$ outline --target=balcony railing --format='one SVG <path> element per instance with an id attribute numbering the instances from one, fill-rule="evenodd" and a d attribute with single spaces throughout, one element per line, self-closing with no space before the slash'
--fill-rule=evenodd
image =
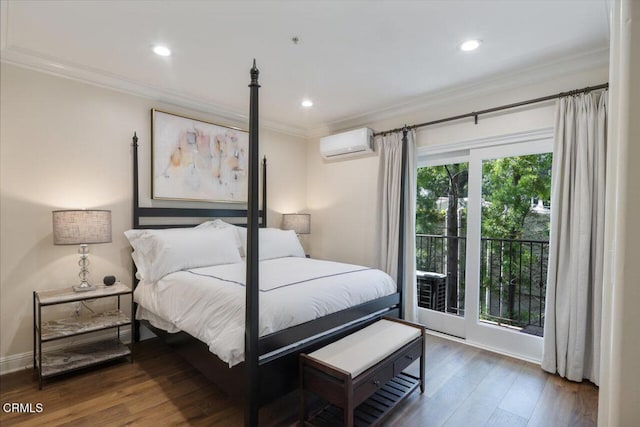
<path id="1" fill-rule="evenodd" d="M 547 241 L 482 238 L 481 243 L 480 272 L 480 320 L 518 328 L 528 333 L 542 335 L 544 324 L 545 287 L 547 275 L 548 253 L 549 246 Z M 446 302 L 437 306 L 431 305 L 426 307 L 425 298 L 419 299 L 419 306 L 448 312 L 460 315 L 464 315 L 464 302 L 466 255 L 466 238 L 436 235 L 421 235 L 416 235 L 416 253 L 417 269 L 422 272 L 439 273 L 446 283 Z M 419 276 L 418 294 L 435 291 L 434 278 L 439 276 L 431 274 Z"/>

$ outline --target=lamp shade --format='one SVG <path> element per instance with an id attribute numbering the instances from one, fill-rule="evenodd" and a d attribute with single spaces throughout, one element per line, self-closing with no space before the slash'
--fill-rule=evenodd
<path id="1" fill-rule="evenodd" d="M 294 230 L 296 234 L 310 234 L 310 214 L 283 214 L 282 220 L 281 229 L 286 230 Z"/>
<path id="2" fill-rule="evenodd" d="M 111 211 L 107 210 L 60 210 L 58 211 L 53 211 L 53 241 L 55 245 L 70 245 L 81 244 L 108 243 L 112 241 L 111 220 Z"/>

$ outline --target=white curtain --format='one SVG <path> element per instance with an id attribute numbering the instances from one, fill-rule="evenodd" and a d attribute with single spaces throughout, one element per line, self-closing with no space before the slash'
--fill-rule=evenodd
<path id="1" fill-rule="evenodd" d="M 379 268 L 388 273 L 392 277 L 397 278 L 399 233 L 400 205 L 400 193 L 402 164 L 402 132 L 397 132 L 382 137 L 378 143 L 380 164 L 379 175 L 378 233 L 379 241 Z M 405 217 L 405 268 L 403 272 L 404 282 L 404 296 L 405 318 L 411 321 L 417 321 L 417 298 L 415 268 L 415 214 L 416 192 L 416 158 L 415 131 L 411 130 L 408 134 L 407 157 L 407 166 L 405 170 L 405 198 L 406 202 Z"/>
<path id="2" fill-rule="evenodd" d="M 557 105 L 553 162 L 551 231 L 544 333 L 543 369 L 574 381 L 587 379 L 598 385 L 599 378 L 604 245 L 604 221 L 607 106 L 608 91 L 561 98 Z"/>

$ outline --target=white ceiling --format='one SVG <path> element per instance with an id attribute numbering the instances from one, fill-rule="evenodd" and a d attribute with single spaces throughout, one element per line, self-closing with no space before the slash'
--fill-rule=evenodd
<path id="1" fill-rule="evenodd" d="M 247 119 L 249 71 L 253 57 L 257 60 L 262 88 L 260 98 L 262 124 L 297 134 L 310 135 L 322 129 L 336 129 L 355 122 L 362 123 L 391 111 L 417 107 L 454 91 L 527 74 L 548 76 L 573 69 L 606 63 L 609 33 L 606 0 L 332 1 L 53 1 L 32 1 L 2 0 L 1 60 L 115 88 L 242 121 Z M 484 41 L 479 50 L 465 54 L 456 47 L 467 38 L 478 38 Z M 150 50 L 157 43 L 167 44 L 173 51 L 172 57 L 161 58 Z M 310 109 L 301 108 L 300 101 L 307 96 L 316 104 Z M 291 41 L 293 35 L 301 39 L 297 45 Z"/>

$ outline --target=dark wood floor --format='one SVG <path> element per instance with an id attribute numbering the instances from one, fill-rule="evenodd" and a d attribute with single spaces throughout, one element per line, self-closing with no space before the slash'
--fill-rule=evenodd
<path id="1" fill-rule="evenodd" d="M 156 339 L 139 344 L 134 364 L 125 362 L 49 380 L 42 391 L 38 390 L 36 379 L 30 370 L 0 377 L 1 402 L 42 403 L 43 412 L 32 414 L 0 413 L 1 426 L 153 426 L 158 427 L 171 425 L 238 426 L 243 424 L 243 408 L 229 400 L 212 384 Z M 597 388 L 589 383 L 572 383 L 543 372 L 535 365 L 501 356 L 438 337 L 427 336 L 426 392 L 422 395 L 415 393 L 393 413 L 387 424 L 391 426 L 510 426 L 595 426 L 597 417 Z M 261 410 L 261 426 L 290 426 L 296 424 L 298 396 L 294 393 Z"/>

